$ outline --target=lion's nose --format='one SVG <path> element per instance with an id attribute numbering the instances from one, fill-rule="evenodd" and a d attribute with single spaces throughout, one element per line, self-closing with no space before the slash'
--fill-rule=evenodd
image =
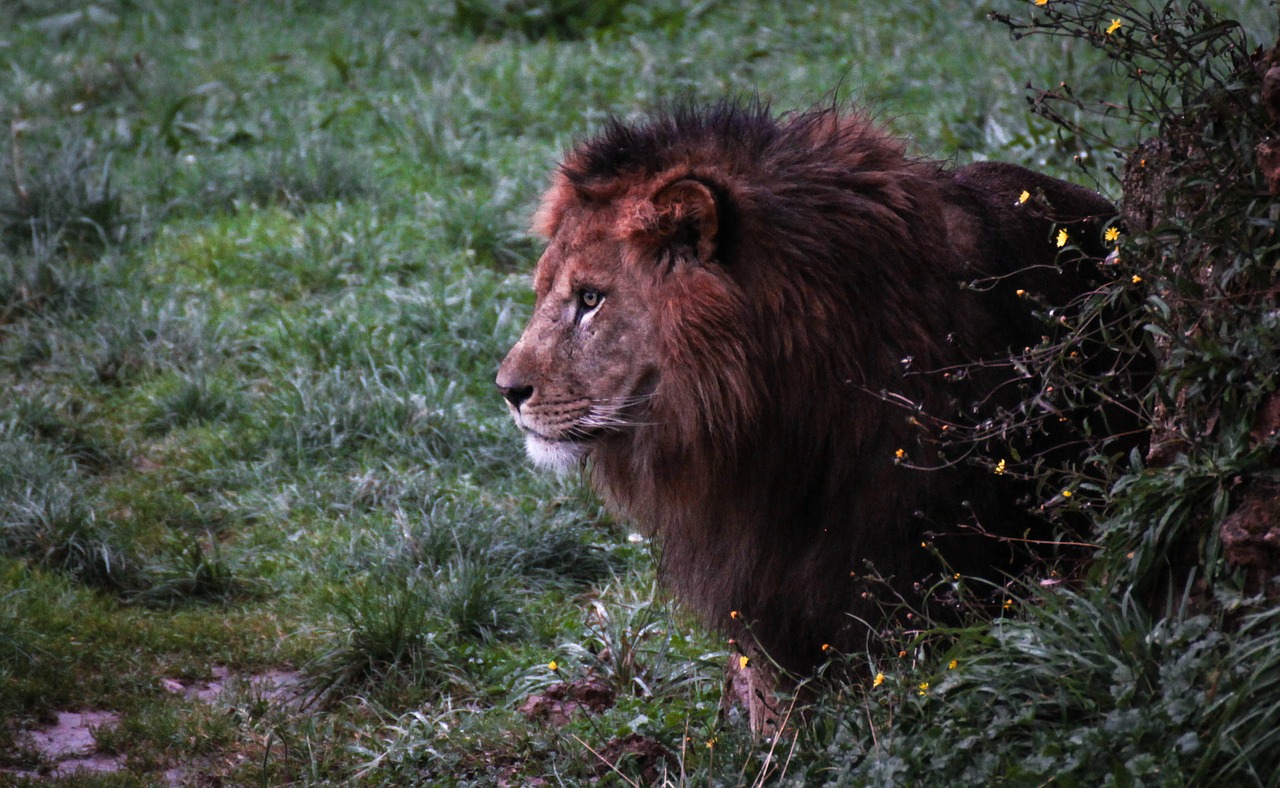
<path id="1" fill-rule="evenodd" d="M 510 385 L 510 386 L 498 384 L 498 388 L 502 395 L 511 406 L 518 411 L 524 402 L 528 400 L 533 393 L 534 390 L 532 386 L 522 385 Z"/>

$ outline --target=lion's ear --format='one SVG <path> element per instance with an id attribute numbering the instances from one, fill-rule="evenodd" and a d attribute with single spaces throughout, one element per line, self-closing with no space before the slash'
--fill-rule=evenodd
<path id="1" fill-rule="evenodd" d="M 686 245 L 696 251 L 699 261 L 705 263 L 714 256 L 719 221 L 716 201 L 712 191 L 702 182 L 691 179 L 683 179 L 665 186 L 655 194 L 652 201 L 657 221 L 655 229 L 664 243 Z"/>

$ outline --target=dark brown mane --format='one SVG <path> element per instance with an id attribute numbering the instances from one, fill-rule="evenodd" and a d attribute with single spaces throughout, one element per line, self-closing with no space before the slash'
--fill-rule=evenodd
<path id="1" fill-rule="evenodd" d="M 1006 165 L 980 165 L 956 171 L 905 156 L 903 144 L 860 116 L 826 109 L 775 117 L 766 106 L 727 102 L 703 110 L 684 106 L 634 125 L 616 120 L 569 154 L 540 212 L 540 225 L 550 234 L 570 206 L 608 206 L 630 221 L 628 232 L 649 254 L 634 276 L 657 277 L 699 240 L 695 215 L 652 208 L 653 194 L 672 183 L 695 181 L 711 193 L 718 224 L 700 238 L 713 246 L 705 264 L 678 270 L 658 327 L 661 374 L 644 426 L 607 437 L 593 450 L 592 479 L 607 499 L 660 539 L 662 576 L 708 624 L 755 641 L 785 668 L 803 672 L 822 659 L 824 643 L 846 651 L 863 647 L 895 597 L 921 604 L 921 590 L 952 571 L 993 576 L 1016 565 L 1008 545 L 964 530 L 975 522 L 993 534 L 1021 534 L 1038 524 L 1016 500 L 1020 492 L 981 469 L 915 470 L 940 466 L 937 432 L 891 398 L 938 420 L 974 420 L 973 407 L 999 405 L 1008 371 L 943 376 L 1037 340 L 1042 327 L 1015 294 L 1020 288 L 1066 298 L 1083 291 L 1088 271 L 1061 263 L 1049 238 L 1057 220 L 1073 226 L 1112 214 L 1111 205 L 1091 192 Z M 1045 194 L 1053 215 L 1017 204 L 1022 189 Z M 1008 275 L 984 292 L 963 289 L 968 281 Z M 689 237 L 673 234 L 672 226 L 694 226 Z"/>
<path id="2" fill-rule="evenodd" d="M 756 102 L 746 104 L 724 101 L 702 109 L 690 104 L 679 104 L 667 112 L 651 118 L 643 124 L 630 124 L 616 117 L 610 118 L 594 138 L 577 149 L 572 159 L 563 163 L 561 170 L 576 187 L 588 191 L 593 184 L 607 183 L 625 174 L 635 177 L 653 176 L 686 159 L 692 148 L 719 140 L 735 140 L 734 158 L 746 161 L 763 156 L 769 148 L 777 143 L 784 130 L 777 122 L 766 105 Z"/>

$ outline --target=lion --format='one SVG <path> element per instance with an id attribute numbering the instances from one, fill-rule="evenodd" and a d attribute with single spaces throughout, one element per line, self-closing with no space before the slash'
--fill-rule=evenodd
<path id="1" fill-rule="evenodd" d="M 1013 542 L 989 537 L 1044 532 L 1007 477 L 942 457 L 937 425 L 973 421 L 1018 402 L 1010 351 L 1036 344 L 1047 329 L 1025 295 L 1063 305 L 1090 288 L 1103 230 L 1116 208 L 1093 191 L 1009 164 L 981 163 L 957 168 L 907 155 L 905 144 L 859 111 L 828 106 L 779 115 L 759 102 L 727 101 L 705 107 L 678 105 L 631 124 L 615 119 L 566 154 L 534 217 L 534 230 L 548 242 L 534 272 L 535 305 L 526 329 L 500 365 L 496 382 L 536 465 L 562 472 L 582 467 L 608 507 L 656 539 L 662 580 L 699 619 L 794 676 L 810 673 L 830 652 L 864 651 L 883 621 L 886 603 L 924 604 L 928 588 L 953 571 L 998 579 L 1019 564 Z M 1064 258 L 1053 239 L 1061 229 L 1087 254 Z"/>

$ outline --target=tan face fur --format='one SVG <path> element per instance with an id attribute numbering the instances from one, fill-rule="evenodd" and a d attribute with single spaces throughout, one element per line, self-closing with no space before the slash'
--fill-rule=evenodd
<path id="1" fill-rule="evenodd" d="M 515 421 L 524 434 L 528 454 L 536 465 L 558 471 L 569 470 L 586 457 L 598 441 L 636 427 L 644 421 L 647 404 L 657 384 L 658 366 L 653 298 L 652 261 L 646 266 L 634 244 L 622 237 L 615 209 L 578 204 L 558 215 L 546 250 L 537 265 L 534 277 L 536 304 L 528 325 L 499 367 L 496 382 Z"/>

